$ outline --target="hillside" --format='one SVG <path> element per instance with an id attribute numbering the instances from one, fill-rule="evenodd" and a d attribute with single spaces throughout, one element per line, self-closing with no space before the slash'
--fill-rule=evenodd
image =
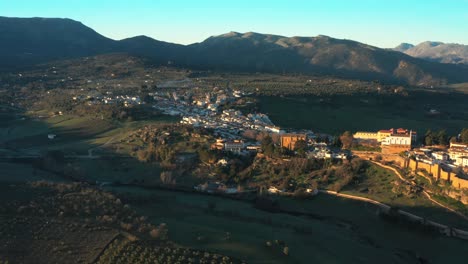
<path id="1" fill-rule="evenodd" d="M 404 52 L 414 47 L 414 45 L 409 43 L 401 43 L 401 44 L 394 48 L 393 50 L 401 52 Z"/>
<path id="2" fill-rule="evenodd" d="M 14 66 L 29 65 L 35 63 L 66 58 L 80 57 L 111 52 L 115 47 L 115 41 L 105 37 L 79 22 L 68 19 L 48 18 L 12 18 L 0 17 L 0 55 L 1 59 L 0 66 Z"/>
<path id="3" fill-rule="evenodd" d="M 9 18 L 1 17 L 0 22 L 0 69 L 34 64 L 47 61 L 117 52 L 122 52 L 150 58 L 157 64 L 170 64 L 197 69 L 239 71 L 252 72 L 295 73 L 336 76 L 346 78 L 390 81 L 425 86 L 452 83 L 468 82 L 468 66 L 442 64 L 414 58 L 396 51 L 386 50 L 349 40 L 335 39 L 327 36 L 307 37 L 287 37 L 249 32 L 244 34 L 235 32 L 209 38 L 202 42 L 186 46 L 159 41 L 145 36 L 140 36 L 119 41 L 109 39 L 80 23 L 69 19 L 17 18 Z"/>
<path id="4" fill-rule="evenodd" d="M 433 42 L 427 41 L 419 44 L 415 46 L 410 44 L 406 44 L 412 46 L 405 46 L 406 43 L 403 43 L 396 47 L 394 50 L 406 53 L 406 54 L 414 57 L 442 63 L 463 64 L 468 64 L 468 45 L 456 44 L 451 43 Z"/>
<path id="5" fill-rule="evenodd" d="M 288 72 L 294 72 L 318 74 L 336 75 L 347 78 L 370 79 L 397 81 L 418 85 L 435 85 L 447 82 L 459 82 L 467 78 L 468 68 L 451 65 L 444 65 L 413 58 L 397 52 L 386 50 L 349 40 L 335 39 L 327 36 L 307 37 L 286 37 L 248 32 L 244 34 L 232 32 L 227 34 L 208 38 L 203 42 L 195 44 L 189 46 L 192 55 L 188 65 L 193 66 L 204 65 L 224 69 L 239 69 L 253 71 Z"/>

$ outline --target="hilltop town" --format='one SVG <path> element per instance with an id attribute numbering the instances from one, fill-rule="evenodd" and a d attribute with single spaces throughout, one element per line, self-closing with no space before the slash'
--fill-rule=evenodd
<path id="1" fill-rule="evenodd" d="M 468 203 L 466 133 L 460 121 L 453 130 L 426 132 L 413 120 L 394 121 L 390 130 L 380 125 L 372 125 L 376 132 L 365 132 L 370 122 L 353 117 L 353 126 L 334 118 L 324 123 L 321 116 L 341 107 L 340 96 L 356 101 L 359 107 L 374 107 L 382 100 L 415 100 L 421 97 L 420 90 L 376 83 L 298 76 L 236 76 L 227 78 L 216 73 L 186 71 L 168 67 L 152 67 L 138 64 L 138 59 L 119 56 L 91 58 L 25 71 L 0 75 L 3 80 L 0 117 L 5 121 L 0 128 L 3 136 L 0 141 L 1 173 L 14 183 L 43 181 L 74 182 L 116 195 L 121 201 L 149 216 L 147 220 L 126 220 L 98 214 L 100 222 L 113 221 L 109 228 L 121 234 L 109 252 L 100 243 L 98 248 L 110 257 L 113 250 L 129 250 L 138 246 L 150 252 L 171 250 L 179 258 L 184 249 L 159 239 L 159 230 L 169 229 L 169 239 L 187 246 L 190 253 L 201 245 L 207 249 L 205 259 L 231 259 L 233 263 L 240 262 L 218 244 L 228 244 L 230 249 L 239 243 L 239 235 L 248 240 L 251 230 L 238 230 L 254 220 L 263 233 L 260 241 L 247 241 L 249 246 L 286 262 L 300 258 L 308 250 L 300 245 L 293 245 L 300 252 L 288 251 L 293 247 L 285 234 L 271 235 L 271 229 L 297 233 L 306 244 L 313 230 L 302 218 L 334 220 L 316 220 L 338 229 L 337 240 L 343 239 L 341 233 L 351 232 L 342 224 L 347 215 L 366 215 L 366 223 L 354 218 L 352 223 L 362 229 L 364 225 L 385 225 L 389 221 L 396 234 L 405 234 L 407 226 L 445 238 L 466 238 L 468 226 L 462 219 L 468 212 L 464 204 Z M 460 104 L 448 109 L 437 105 L 412 105 L 424 119 L 443 121 L 446 117 L 457 118 Z M 228 226 L 213 225 L 214 232 L 205 230 L 207 220 L 217 222 L 221 218 Z M 180 221 L 181 216 L 193 215 L 194 228 Z M 283 214 L 289 218 L 276 224 L 271 215 Z M 76 75 L 75 67 L 86 68 L 91 74 Z M 264 258 L 255 253 L 242 251 L 250 259 Z M 371 204 L 372 212 L 363 210 L 363 206 L 354 202 Z M 281 86 L 270 86 L 270 78 L 277 78 Z M 375 241 L 382 234 L 365 233 Z M 7 202 L 10 214 L 17 201 Z M 297 88 L 286 90 L 280 88 L 289 83 Z M 126 244 L 135 236 L 143 242 Z M 44 189 L 33 187 L 34 195 Z M 144 243 L 157 243 L 156 249 Z M 104 68 L 94 74 L 93 67 Z M 355 237 L 363 231 L 351 231 Z M 302 118 L 312 123 L 297 122 Z M 282 100 L 280 104 L 270 104 L 276 100 Z M 343 86 L 352 88 L 342 92 Z M 307 105 L 315 105 L 309 112 Z M 15 241 L 12 234 L 7 241 Z M 279 108 L 284 102 L 287 108 Z"/>

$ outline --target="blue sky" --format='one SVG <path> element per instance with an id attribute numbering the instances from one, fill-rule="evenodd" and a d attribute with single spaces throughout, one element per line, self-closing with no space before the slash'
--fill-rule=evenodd
<path id="1" fill-rule="evenodd" d="M 103 35 L 115 39 L 119 39 L 140 35 L 145 35 L 161 40 L 185 44 L 203 41 L 209 36 L 222 34 L 231 31 L 246 32 L 251 31 L 289 36 L 315 36 L 321 34 L 339 38 L 351 39 L 381 47 L 393 47 L 404 41 L 415 44 L 428 40 L 468 44 L 468 0 L 301 0 L 230 0 L 195 0 L 191 1 L 175 0 L 0 0 L 0 16 L 29 17 L 65 17 L 80 21 Z"/>

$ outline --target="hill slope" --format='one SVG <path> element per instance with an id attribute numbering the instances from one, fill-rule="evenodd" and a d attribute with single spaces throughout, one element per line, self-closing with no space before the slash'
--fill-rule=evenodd
<path id="1" fill-rule="evenodd" d="M 405 52 L 405 51 L 414 47 L 414 45 L 409 43 L 401 43 L 401 44 L 394 48 L 393 50 L 401 52 Z"/>
<path id="2" fill-rule="evenodd" d="M 459 82 L 468 80 L 468 68 L 451 65 L 445 65 L 414 58 L 398 52 L 382 49 L 353 41 L 336 39 L 327 36 L 307 37 L 286 37 L 248 32 L 244 34 L 233 32 L 226 34 L 209 38 L 202 42 L 188 46 L 191 55 L 186 63 L 190 66 L 203 66 L 224 69 L 237 69 L 257 71 L 290 72 L 328 74 L 361 79 L 374 79 L 395 80 L 418 85 L 427 85 L 440 84 L 446 82 Z"/>
<path id="3" fill-rule="evenodd" d="M 233 32 L 218 36 L 211 37 L 202 42 L 186 46 L 159 41 L 145 36 L 140 36 L 118 41 L 107 38 L 78 22 L 66 19 L 24 18 L 10 18 L 0 17 L 0 68 L 28 65 L 46 61 L 116 52 L 122 52 L 152 58 L 154 62 L 163 64 L 172 63 L 179 66 L 196 68 L 237 71 L 318 74 L 333 75 L 348 78 L 395 81 L 417 85 L 436 85 L 448 83 L 468 82 L 468 66 L 440 64 L 411 57 L 396 51 L 382 49 L 353 41 L 336 39 L 327 36 L 307 37 L 287 37 L 249 32 L 244 34 Z"/>
<path id="4" fill-rule="evenodd" d="M 115 41 L 107 38 L 101 35 L 89 28 L 79 22 L 68 19 L 44 18 L 12 18 L 0 17 L 0 56 L 2 60 L 0 64 L 4 65 L 13 66 L 40 62 L 57 59 L 77 57 L 100 54 L 110 52 L 115 49 Z"/>
<path id="5" fill-rule="evenodd" d="M 445 63 L 462 64 L 468 64 L 468 45 L 455 44 L 438 42 L 434 42 L 426 41 L 415 46 L 409 47 L 403 50 L 402 47 L 403 43 L 394 49 L 394 50 L 403 52 L 411 56 L 437 62 Z"/>

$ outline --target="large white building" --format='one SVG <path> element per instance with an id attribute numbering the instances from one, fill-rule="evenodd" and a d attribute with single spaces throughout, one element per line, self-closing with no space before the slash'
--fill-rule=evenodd
<path id="1" fill-rule="evenodd" d="M 356 139 L 361 140 L 374 140 L 383 144 L 388 145 L 412 145 L 407 143 L 407 138 L 403 139 L 402 137 L 409 137 L 411 142 L 415 142 L 417 136 L 416 132 L 406 129 L 400 128 L 396 129 L 392 128 L 388 130 L 380 130 L 376 132 L 357 132 L 352 136 Z M 392 136 L 394 138 L 387 139 Z"/>
<path id="2" fill-rule="evenodd" d="M 382 145 L 396 145 L 411 146 L 412 140 L 412 139 L 411 135 L 403 135 L 395 134 L 387 137 L 382 141 Z"/>

